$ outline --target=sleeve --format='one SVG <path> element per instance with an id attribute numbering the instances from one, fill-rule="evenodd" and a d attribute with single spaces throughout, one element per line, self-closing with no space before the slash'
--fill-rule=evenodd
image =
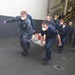
<path id="1" fill-rule="evenodd" d="M 51 30 L 52 34 L 57 35 L 58 33 L 57 29 L 53 26 L 50 26 L 49 29 Z"/>
<path id="2" fill-rule="evenodd" d="M 42 31 L 42 28 L 41 30 L 41 34 L 43 37 L 46 33 L 46 31 Z"/>
<path id="3" fill-rule="evenodd" d="M 63 31 L 58 34 L 63 35 L 67 35 L 69 32 L 69 28 L 67 26 Z"/>
<path id="4" fill-rule="evenodd" d="M 29 19 L 27 22 L 28 31 L 28 35 L 32 35 L 33 33 L 33 27 L 32 29 L 31 21 Z"/>
<path id="5" fill-rule="evenodd" d="M 52 25 L 55 25 L 54 21 L 53 20 L 53 19 L 50 21 Z"/>
<path id="6" fill-rule="evenodd" d="M 33 27 L 33 30 L 35 30 L 35 27 L 34 22 L 31 16 L 29 14 L 26 16 L 30 19 L 32 27 Z"/>
<path id="7" fill-rule="evenodd" d="M 19 21 L 20 20 L 20 16 L 16 16 L 18 17 L 11 18 L 8 20 L 6 20 L 6 23 L 10 23 Z"/>

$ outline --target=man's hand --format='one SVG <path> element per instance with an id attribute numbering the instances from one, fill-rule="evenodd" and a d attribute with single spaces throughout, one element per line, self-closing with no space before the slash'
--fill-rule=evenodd
<path id="1" fill-rule="evenodd" d="M 43 47 L 43 44 L 40 44 L 40 47 Z"/>
<path id="2" fill-rule="evenodd" d="M 35 31 L 36 30 L 33 30 L 33 34 Z"/>
<path id="3" fill-rule="evenodd" d="M 6 21 L 4 21 L 4 24 L 6 24 Z"/>

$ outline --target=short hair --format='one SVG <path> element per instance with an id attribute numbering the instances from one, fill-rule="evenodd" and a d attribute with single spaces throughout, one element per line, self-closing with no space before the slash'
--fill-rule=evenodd
<path id="1" fill-rule="evenodd" d="M 73 23 L 71 20 L 69 23 Z"/>
<path id="2" fill-rule="evenodd" d="M 64 19 L 60 19 L 60 23 L 62 20 L 64 23 Z"/>
<path id="3" fill-rule="evenodd" d="M 67 22 L 64 22 L 65 25 L 67 25 Z"/>
<path id="4" fill-rule="evenodd" d="M 53 17 L 57 16 L 55 15 L 59 16 L 56 14 L 55 13 Z"/>
<path id="5" fill-rule="evenodd" d="M 21 11 L 21 15 L 27 15 L 27 12 L 25 11 Z"/>
<path id="6" fill-rule="evenodd" d="M 50 17 L 50 15 L 49 14 L 45 15 Z"/>
<path id="7" fill-rule="evenodd" d="M 48 22 L 44 21 L 42 23 L 43 25 L 47 25 L 48 27 Z"/>
<path id="8" fill-rule="evenodd" d="M 58 17 L 58 14 L 54 14 L 54 16 L 57 15 Z"/>

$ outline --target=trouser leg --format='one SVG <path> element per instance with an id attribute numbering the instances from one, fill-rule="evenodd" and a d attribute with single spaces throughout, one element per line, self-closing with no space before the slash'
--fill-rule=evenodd
<path id="1" fill-rule="evenodd" d="M 59 48 L 59 53 L 61 53 L 63 51 L 64 47 L 67 42 L 68 36 L 65 36 L 64 38 L 63 36 L 61 42 L 62 40 L 62 44 Z"/>
<path id="2" fill-rule="evenodd" d="M 28 35 L 22 34 L 20 37 L 20 42 L 21 46 L 23 49 L 22 55 L 25 56 L 28 54 L 28 50 L 30 47 L 30 42 L 27 36 Z"/>
<path id="3" fill-rule="evenodd" d="M 72 36 L 69 36 L 69 44 L 70 44 L 72 40 Z"/>
<path id="4" fill-rule="evenodd" d="M 47 61 L 51 59 L 52 47 L 56 39 L 54 38 L 47 40 L 46 46 L 46 50 L 45 61 Z"/>
<path id="5" fill-rule="evenodd" d="M 73 43 L 72 45 L 74 48 L 75 43 L 75 39 L 73 39 Z"/>
<path id="6" fill-rule="evenodd" d="M 28 50 L 25 46 L 25 45 L 22 41 L 20 42 L 22 49 L 23 47 L 23 50 L 22 55 L 25 56 L 28 54 Z"/>

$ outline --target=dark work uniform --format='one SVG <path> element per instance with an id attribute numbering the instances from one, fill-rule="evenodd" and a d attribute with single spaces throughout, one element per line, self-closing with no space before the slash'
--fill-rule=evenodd
<path id="1" fill-rule="evenodd" d="M 55 20 L 56 19 L 52 19 L 51 22 L 51 24 L 58 30 L 56 31 L 60 31 L 57 29 L 59 29 L 59 25 L 60 23 L 59 19 Z M 58 48 L 62 46 L 58 46 L 58 39 L 57 42 L 57 46 Z M 58 34 L 59 36 L 59 33 Z M 57 36 L 57 38 L 58 38 L 58 37 Z"/>
<path id="2" fill-rule="evenodd" d="M 59 34 L 61 38 L 62 45 L 59 50 L 60 54 L 61 53 L 66 43 L 69 36 L 69 26 L 65 26 L 63 29 L 63 25 L 60 25 L 58 31 L 59 29 Z"/>
<path id="3" fill-rule="evenodd" d="M 73 31 L 73 41 L 72 45 L 74 48 L 75 42 L 75 28 Z"/>
<path id="4" fill-rule="evenodd" d="M 53 18 L 50 22 L 58 31 L 59 23 L 59 19 L 55 20 Z"/>
<path id="5" fill-rule="evenodd" d="M 47 24 L 48 23 L 49 26 L 51 23 L 51 19 L 50 21 L 44 20 Z"/>
<path id="6" fill-rule="evenodd" d="M 31 22 L 27 17 L 26 20 L 21 20 L 21 18 L 22 17 L 18 16 L 14 18 L 12 18 L 6 21 L 6 23 L 18 22 L 19 23 L 19 27 L 18 31 L 20 39 L 20 41 L 21 45 L 25 52 L 26 50 L 26 53 L 29 48 L 30 46 L 30 41 L 32 37 L 33 33 L 33 29 L 31 23 Z"/>
<path id="7" fill-rule="evenodd" d="M 45 33 L 46 35 L 46 55 L 44 60 L 47 61 L 49 61 L 51 57 L 52 47 L 54 43 L 56 40 L 57 35 L 57 31 L 55 27 L 54 26 L 50 24 L 48 27 L 48 30 L 46 31 L 42 31 L 41 29 L 41 34 L 43 37 Z"/>
<path id="8" fill-rule="evenodd" d="M 69 45 L 71 43 L 72 39 L 73 31 L 74 33 L 74 28 L 72 26 L 68 26 L 70 27 L 69 34 Z"/>

